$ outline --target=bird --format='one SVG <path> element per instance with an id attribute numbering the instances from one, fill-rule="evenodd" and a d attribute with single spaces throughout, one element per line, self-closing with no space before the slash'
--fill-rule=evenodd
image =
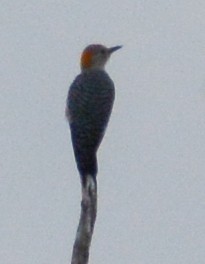
<path id="1" fill-rule="evenodd" d="M 81 71 L 74 80 L 69 89 L 66 104 L 66 116 L 69 123 L 74 154 L 81 180 L 82 186 L 85 187 L 90 184 L 90 179 L 93 185 L 97 185 L 96 178 L 98 170 L 97 157 L 97 151 L 103 138 L 112 111 L 115 95 L 115 89 L 113 81 L 105 70 L 105 66 L 112 53 L 118 50 L 123 46 L 116 46 L 109 48 L 100 44 L 91 44 L 83 50 L 80 61 Z"/>

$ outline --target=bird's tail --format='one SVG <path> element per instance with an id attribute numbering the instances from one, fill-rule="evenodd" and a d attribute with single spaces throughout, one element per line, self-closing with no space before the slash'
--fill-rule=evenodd
<path id="1" fill-rule="evenodd" d="M 77 165 L 81 178 L 82 186 L 84 187 L 91 184 L 90 183 L 90 182 L 92 178 L 93 183 L 96 185 L 97 168 L 97 161 L 96 154 L 90 155 L 79 155 L 79 152 L 77 156 L 76 154 L 76 159 Z"/>

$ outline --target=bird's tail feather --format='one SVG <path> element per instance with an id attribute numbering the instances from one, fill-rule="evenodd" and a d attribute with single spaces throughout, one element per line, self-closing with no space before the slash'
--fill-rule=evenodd
<path id="1" fill-rule="evenodd" d="M 80 156 L 79 154 L 78 158 L 76 158 L 78 169 L 80 173 L 82 184 L 84 186 L 85 186 L 91 181 L 88 179 L 92 178 L 94 183 L 96 184 L 97 166 L 97 159 L 95 154 L 91 155 L 85 156 Z"/>

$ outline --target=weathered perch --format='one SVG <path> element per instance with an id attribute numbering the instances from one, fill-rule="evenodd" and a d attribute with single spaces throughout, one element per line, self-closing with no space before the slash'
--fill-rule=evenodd
<path id="1" fill-rule="evenodd" d="M 93 181 L 94 180 L 90 177 L 85 188 L 83 186 L 82 189 L 81 214 L 74 244 L 73 248 L 72 259 L 71 264 L 86 264 L 88 263 L 89 255 L 89 250 L 94 229 L 95 219 L 96 221 L 97 209 L 97 183 Z"/>

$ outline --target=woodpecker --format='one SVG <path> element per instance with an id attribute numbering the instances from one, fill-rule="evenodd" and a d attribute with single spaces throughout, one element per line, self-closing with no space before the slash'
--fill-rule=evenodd
<path id="1" fill-rule="evenodd" d="M 71 135 L 75 158 L 81 178 L 82 186 L 85 187 L 90 176 L 96 185 L 97 167 L 97 158 L 96 156 L 98 148 L 103 138 L 109 119 L 112 110 L 115 94 L 114 83 L 105 71 L 105 65 L 111 54 L 121 48 L 123 46 L 117 46 L 109 48 L 99 44 L 94 44 L 86 47 L 82 53 L 81 58 L 81 72 L 75 79 L 71 85 L 68 94 L 66 105 L 66 116 L 70 125 Z"/>

